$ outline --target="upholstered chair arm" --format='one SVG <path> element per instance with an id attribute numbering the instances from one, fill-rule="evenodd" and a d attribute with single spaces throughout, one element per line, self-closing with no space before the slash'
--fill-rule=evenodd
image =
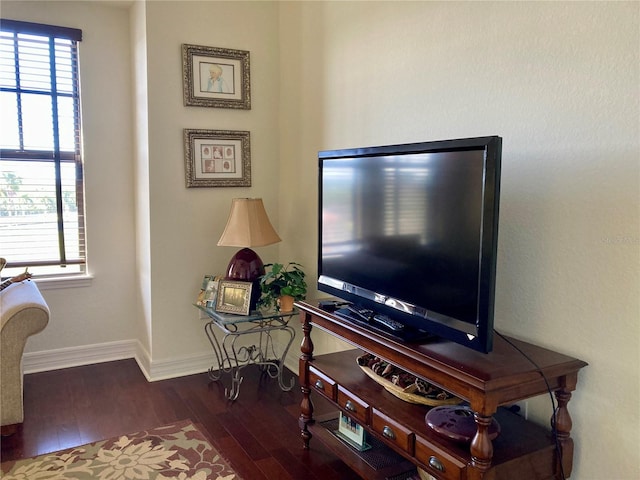
<path id="1" fill-rule="evenodd" d="M 23 384 L 22 357 L 28 337 L 42 331 L 48 323 L 50 312 L 47 305 L 35 283 L 31 281 L 24 281 L 10 286 L 0 292 L 0 314 L 1 320 L 0 343 L 0 398 L 1 425 L 10 425 L 22 422 L 24 418 L 23 403 Z"/>

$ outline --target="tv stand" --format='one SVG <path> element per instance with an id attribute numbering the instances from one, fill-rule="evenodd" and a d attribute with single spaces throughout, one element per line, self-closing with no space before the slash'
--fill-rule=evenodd
<path id="1" fill-rule="evenodd" d="M 503 338 L 495 337 L 493 353 L 484 354 L 445 340 L 437 340 L 424 344 L 409 344 L 355 323 L 349 322 L 308 302 L 296 302 L 301 314 L 303 336 L 299 366 L 299 379 L 303 396 L 299 421 L 304 448 L 309 448 L 312 436 L 316 434 L 364 479 L 384 478 L 378 472 L 355 460 L 352 451 L 327 439 L 315 423 L 312 393 L 325 397 L 344 413 L 352 417 L 365 428 L 367 432 L 409 461 L 439 480 L 546 480 L 568 478 L 572 469 L 573 441 L 570 435 L 572 424 L 567 405 L 576 386 L 578 371 L 588 364 L 582 361 L 516 339 L 509 339 L 539 366 L 555 395 L 558 405 L 555 421 L 555 435 L 547 429 L 529 422 L 501 407 L 528 398 L 547 393 L 545 379 L 533 364 Z M 461 444 L 446 438 L 427 427 L 424 419 L 429 407 L 407 403 L 392 395 L 362 372 L 354 359 L 363 352 L 357 350 L 314 356 L 311 334 L 313 327 L 323 330 L 362 350 L 380 357 L 399 367 L 440 387 L 468 402 L 474 414 L 477 431 L 470 444 Z M 488 432 L 494 418 L 501 424 L 501 434 L 492 441 Z"/>

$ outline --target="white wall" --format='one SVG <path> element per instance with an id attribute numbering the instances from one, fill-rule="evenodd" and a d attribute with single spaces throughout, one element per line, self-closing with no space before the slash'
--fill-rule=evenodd
<path id="1" fill-rule="evenodd" d="M 3 18 L 67 26 L 82 29 L 83 39 L 79 47 L 81 84 L 85 173 L 85 198 L 89 272 L 94 278 L 89 287 L 50 289 L 42 291 L 53 313 L 48 328 L 28 341 L 27 352 L 61 351 L 77 347 L 126 341 L 136 337 L 136 311 L 135 288 L 136 270 L 134 232 L 132 149 L 132 120 L 131 61 L 129 45 L 129 17 L 128 10 L 84 2 L 25 2 L 3 1 L 1 8 Z"/>
<path id="2" fill-rule="evenodd" d="M 146 372 L 150 372 L 153 355 L 153 346 L 152 342 L 153 322 L 151 307 L 151 263 L 149 247 L 151 243 L 150 222 L 150 199 L 149 170 L 150 166 L 149 155 L 149 114 L 146 12 L 146 4 L 142 2 L 135 2 L 130 13 L 132 87 L 133 95 L 133 123 L 134 151 L 133 160 L 134 196 L 136 255 L 136 301 L 137 305 L 136 326 L 136 338 L 141 346 L 138 360 Z"/>
<path id="3" fill-rule="evenodd" d="M 91 286 L 77 289 L 43 290 L 53 314 L 49 327 L 27 343 L 27 371 L 84 363 L 96 359 L 135 354 L 148 376 L 154 379 L 200 371 L 211 365 L 211 348 L 203 332 L 204 323 L 193 304 L 205 274 L 223 273 L 236 248 L 215 246 L 224 228 L 232 197 L 262 197 L 273 224 L 278 226 L 279 170 L 278 112 L 278 35 L 277 4 L 272 2 L 11 2 L 2 2 L 2 17 L 81 28 L 85 34 L 80 49 L 87 191 L 89 269 L 94 278 Z M 183 106 L 181 45 L 182 43 L 248 50 L 251 55 L 251 111 Z M 222 130 L 248 130 L 251 134 L 252 186 L 240 188 L 185 188 L 183 128 Z M 256 249 L 266 263 L 277 259 L 278 245 Z"/>
<path id="4" fill-rule="evenodd" d="M 579 374 L 578 390 L 570 403 L 576 443 L 574 478 L 581 480 L 630 480 L 640 477 L 639 354 L 639 218 L 640 18 L 638 2 L 150 2 L 134 11 L 99 2 L 2 2 L 2 17 L 80 27 L 86 34 L 81 47 L 90 270 L 96 277 L 91 287 L 43 292 L 54 313 L 49 328 L 29 341 L 28 352 L 37 353 L 131 339 L 144 343 L 152 364 L 168 365 L 207 356 L 209 347 L 192 303 L 203 274 L 221 272 L 235 249 L 214 246 L 224 226 L 231 197 L 261 196 L 284 242 L 259 250 L 263 259 L 299 260 L 314 278 L 316 231 L 316 155 L 322 149 L 496 134 L 504 138 L 496 323 L 499 331 L 579 357 L 591 364 Z M 250 50 L 253 110 L 240 111 L 182 106 L 180 46 L 183 42 Z M 182 128 L 251 130 L 253 188 L 185 189 Z M 550 414 L 547 399 L 541 397 L 529 403 L 530 416 L 543 423 Z M 316 332 L 315 345 L 321 351 L 337 348 L 334 341 Z M 138 107 L 146 90 L 148 106 Z"/>
<path id="5" fill-rule="evenodd" d="M 591 364 L 579 374 L 578 389 L 570 403 L 576 447 L 574 477 L 579 480 L 628 480 L 640 478 L 639 359 L 640 159 L 640 23 L 638 2 L 296 2 L 280 4 L 282 64 L 281 141 L 283 171 L 290 171 L 280 202 L 280 231 L 285 235 L 296 232 L 295 241 L 284 243 L 280 256 L 297 258 L 306 265 L 315 265 L 315 220 L 316 162 L 317 150 L 497 134 L 504 137 L 497 287 L 496 328 L 500 331 L 580 358 Z M 548 396 L 529 402 L 529 416 L 546 425 L 551 414 Z"/>
<path id="6" fill-rule="evenodd" d="M 204 335 L 198 312 L 193 306 L 204 275 L 224 272 L 230 258 L 239 249 L 216 246 L 227 220 L 232 197 L 261 197 L 274 225 L 278 223 L 279 173 L 278 117 L 278 37 L 277 4 L 269 2 L 150 2 L 146 6 L 149 144 L 151 307 L 153 322 L 153 362 L 161 362 L 210 352 L 210 347 Z M 252 110 L 241 110 L 183 106 L 181 48 L 182 43 L 245 50 L 250 51 L 250 65 Z M 185 188 L 183 128 L 251 131 L 251 187 L 221 188 Z M 266 263 L 276 258 L 277 246 L 256 249 Z"/>

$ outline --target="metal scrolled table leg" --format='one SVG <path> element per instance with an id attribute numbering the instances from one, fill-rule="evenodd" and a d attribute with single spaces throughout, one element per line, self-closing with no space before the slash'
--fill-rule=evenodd
<path id="1" fill-rule="evenodd" d="M 212 346 L 217 364 L 218 369 L 214 369 L 215 365 L 211 366 L 208 371 L 209 378 L 213 381 L 219 380 L 224 372 L 224 368 L 223 353 L 219 343 L 213 329 L 215 324 L 212 322 L 208 322 L 205 326 L 205 332 Z"/>
<path id="2" fill-rule="evenodd" d="M 295 336 L 295 330 L 286 323 L 293 314 L 283 316 L 276 320 L 270 319 L 265 322 L 256 322 L 252 328 L 241 330 L 234 324 L 228 324 L 222 325 L 214 321 L 208 322 L 205 326 L 205 331 L 213 349 L 218 369 L 215 364 L 208 370 L 209 378 L 213 381 L 218 381 L 224 373 L 230 373 L 231 387 L 225 389 L 225 397 L 232 402 L 238 398 L 243 378 L 240 371 L 248 365 L 253 364 L 259 365 L 262 371 L 267 373 L 270 378 L 277 378 L 279 387 L 284 391 L 290 391 L 295 384 L 295 378 L 291 378 L 290 384 L 286 385 L 283 378 L 284 368 L 284 361 Z M 289 336 L 286 346 L 280 356 L 277 355 L 275 343 L 271 331 L 285 331 Z M 240 336 L 258 333 L 258 345 L 236 347 L 236 342 Z M 214 332 L 214 325 L 224 331 L 224 337 L 220 343 Z"/>
<path id="3" fill-rule="evenodd" d="M 280 388 L 284 391 L 291 391 L 295 384 L 295 378 L 292 377 L 289 385 L 288 386 L 284 384 L 283 376 L 284 368 L 284 361 L 295 336 L 295 332 L 292 327 L 285 326 L 280 330 L 287 332 L 290 337 L 284 350 L 282 354 L 278 360 L 277 369 L 277 377 Z M 275 357 L 275 350 L 274 355 Z"/>

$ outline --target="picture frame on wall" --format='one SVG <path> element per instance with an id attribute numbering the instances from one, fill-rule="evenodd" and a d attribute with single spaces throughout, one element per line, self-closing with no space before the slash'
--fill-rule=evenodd
<path id="1" fill-rule="evenodd" d="M 251 165 L 250 132 L 246 131 L 213 130 L 193 129 L 184 129 L 184 152 L 186 187 L 242 187 L 251 186 Z"/>
<path id="2" fill-rule="evenodd" d="M 243 109 L 251 109 L 250 80 L 250 51 L 184 44 L 182 50 L 183 84 L 183 97 L 185 106 L 192 106 Z"/>
<path id="3" fill-rule="evenodd" d="M 227 313 L 243 315 L 248 315 L 250 310 L 250 304 L 253 282 L 231 281 L 223 280 L 219 282 L 216 306 L 216 311 L 223 313 Z"/>

